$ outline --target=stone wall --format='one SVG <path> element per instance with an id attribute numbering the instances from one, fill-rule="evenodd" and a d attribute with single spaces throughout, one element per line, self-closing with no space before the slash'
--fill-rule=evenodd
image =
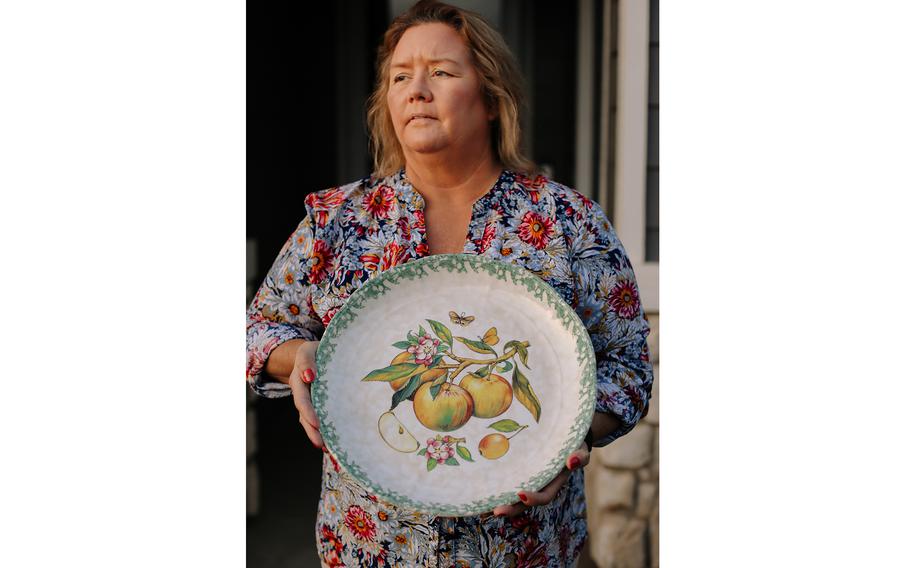
<path id="1" fill-rule="evenodd" d="M 659 564 L 659 506 L 659 315 L 647 314 L 651 327 L 649 342 L 654 373 L 650 413 L 630 432 L 606 447 L 594 449 L 590 463 L 585 470 L 590 536 L 589 546 L 591 558 L 601 568 L 656 568 Z"/>

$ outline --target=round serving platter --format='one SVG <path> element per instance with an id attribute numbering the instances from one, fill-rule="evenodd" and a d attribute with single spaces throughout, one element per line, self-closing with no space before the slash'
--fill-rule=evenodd
<path id="1" fill-rule="evenodd" d="M 595 385 L 595 360 L 590 338 L 578 316 L 556 291 L 537 276 L 520 267 L 474 255 L 446 254 L 411 261 L 373 277 L 352 295 L 328 325 L 317 350 L 317 380 L 310 386 L 323 440 L 346 472 L 373 494 L 397 506 L 440 516 L 465 516 L 488 512 L 499 505 L 517 502 L 517 491 L 538 491 L 561 471 L 569 454 L 581 444 L 593 417 Z"/>

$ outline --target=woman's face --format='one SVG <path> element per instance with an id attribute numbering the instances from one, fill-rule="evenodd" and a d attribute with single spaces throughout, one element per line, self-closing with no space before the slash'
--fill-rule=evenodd
<path id="1" fill-rule="evenodd" d="M 401 37 L 391 57 L 387 101 L 396 135 L 405 153 L 431 153 L 443 151 L 467 152 L 481 145 L 489 145 L 489 122 L 493 117 L 484 104 L 480 86 L 480 79 L 472 63 L 470 52 L 458 33 L 446 24 L 432 23 L 411 27 Z"/>

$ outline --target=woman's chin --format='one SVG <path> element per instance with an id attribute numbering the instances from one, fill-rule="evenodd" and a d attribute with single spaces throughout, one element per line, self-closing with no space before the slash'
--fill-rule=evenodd
<path id="1" fill-rule="evenodd" d="M 417 153 L 434 153 L 445 149 L 447 145 L 444 141 L 436 138 L 429 138 L 415 137 L 410 139 L 406 140 L 405 145 L 410 151 Z"/>

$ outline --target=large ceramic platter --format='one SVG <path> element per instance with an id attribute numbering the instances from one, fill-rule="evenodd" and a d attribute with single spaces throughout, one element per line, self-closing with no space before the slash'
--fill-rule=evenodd
<path id="1" fill-rule="evenodd" d="M 434 255 L 395 267 L 367 281 L 345 304 L 328 325 L 317 351 L 317 378 L 311 390 L 325 444 L 346 471 L 376 496 L 402 507 L 440 516 L 464 516 L 489 512 L 497 505 L 517 502 L 518 490 L 537 491 L 561 471 L 569 454 L 580 445 L 591 422 L 594 405 L 595 363 L 591 341 L 580 319 L 552 287 L 526 269 L 472 255 Z"/>

